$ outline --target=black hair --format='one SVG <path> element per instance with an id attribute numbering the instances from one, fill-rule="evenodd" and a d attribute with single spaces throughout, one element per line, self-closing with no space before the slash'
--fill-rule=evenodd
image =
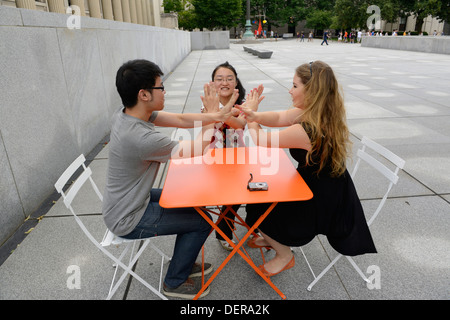
<path id="1" fill-rule="evenodd" d="M 221 64 L 216 67 L 212 73 L 212 81 L 214 81 L 214 78 L 215 74 L 219 68 L 226 68 L 232 71 L 234 74 L 236 78 L 237 83 L 235 88 L 239 90 L 239 96 L 236 102 L 236 104 L 241 105 L 245 100 L 245 89 L 242 84 L 237 75 L 237 73 L 234 67 L 226 61 L 226 62 Z"/>
<path id="2" fill-rule="evenodd" d="M 117 90 L 125 107 L 130 108 L 137 104 L 137 98 L 138 94 L 141 89 L 148 89 L 154 86 L 156 81 L 156 77 L 164 75 L 159 67 L 155 63 L 142 59 L 138 59 L 136 60 L 130 60 L 122 65 L 117 72 L 116 77 L 116 84 Z"/>

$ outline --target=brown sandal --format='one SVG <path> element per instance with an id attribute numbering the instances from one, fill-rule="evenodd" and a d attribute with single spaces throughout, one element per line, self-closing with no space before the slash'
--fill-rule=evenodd
<path id="1" fill-rule="evenodd" d="M 259 269 L 265 276 L 270 277 L 274 276 L 284 271 L 294 267 L 295 265 L 295 257 L 294 255 L 290 261 L 289 261 L 285 267 L 278 272 L 274 273 L 268 272 L 264 267 L 264 265 L 261 265 L 258 267 Z"/>
<path id="2" fill-rule="evenodd" d="M 256 236 L 251 239 L 247 241 L 247 243 L 248 247 L 253 248 L 264 248 L 268 250 L 272 249 L 272 247 L 270 246 L 261 246 L 256 244 L 256 240 L 260 237 Z"/>

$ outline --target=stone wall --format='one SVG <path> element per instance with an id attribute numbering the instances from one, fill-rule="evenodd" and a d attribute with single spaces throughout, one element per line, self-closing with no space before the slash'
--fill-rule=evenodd
<path id="1" fill-rule="evenodd" d="M 115 73 L 123 62 L 142 57 L 158 64 L 167 76 L 191 51 L 191 41 L 189 32 L 79 16 L 79 29 L 68 29 L 67 22 L 69 15 L 0 6 L 0 242 L 0 246 L 54 190 L 54 183 L 67 166 L 81 153 L 88 153 L 109 133 L 111 116 L 121 103 L 115 87 Z"/>
<path id="2" fill-rule="evenodd" d="M 361 45 L 364 47 L 370 47 L 390 49 L 410 51 L 414 51 L 444 54 L 450 54 L 450 37 L 446 36 L 381 36 L 367 36 L 362 39 Z"/>
<path id="3" fill-rule="evenodd" d="M 199 50 L 230 49 L 230 35 L 229 31 L 205 31 L 203 32 L 191 32 L 191 46 L 192 50 Z"/>

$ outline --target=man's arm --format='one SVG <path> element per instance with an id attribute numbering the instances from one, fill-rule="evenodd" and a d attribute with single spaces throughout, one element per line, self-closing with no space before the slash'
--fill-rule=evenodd
<path id="1" fill-rule="evenodd" d="M 205 153 L 209 145 L 214 134 L 214 124 L 204 125 L 204 122 L 201 127 L 201 131 L 198 135 L 195 140 L 186 140 L 180 141 L 177 149 L 172 152 L 171 158 L 176 159 L 183 158 L 187 158 L 201 155 Z M 236 89 L 233 94 L 230 100 L 225 107 L 221 109 L 220 112 L 227 112 L 226 115 L 231 116 L 231 109 L 238 97 L 238 92 Z M 206 93 L 205 89 L 205 97 L 201 97 L 204 105 L 210 105 L 211 101 L 215 101 L 214 94 Z"/>
<path id="2" fill-rule="evenodd" d="M 204 96 L 200 96 L 206 111 L 208 112 L 202 113 L 193 113 L 181 114 L 159 111 L 157 116 L 153 123 L 158 126 L 166 127 L 189 128 L 193 128 L 196 122 L 201 121 L 203 125 L 208 125 L 216 122 L 227 121 L 231 115 L 231 110 L 236 100 L 232 96 L 232 104 L 228 103 L 225 107 L 219 110 L 219 98 L 213 84 L 204 84 Z M 235 96 L 236 92 L 233 93 Z"/>
<path id="3" fill-rule="evenodd" d="M 180 114 L 176 113 L 172 113 L 163 111 L 159 111 L 157 116 L 153 123 L 157 126 L 165 127 L 188 128 L 193 128 L 195 123 L 199 121 L 203 123 L 204 125 L 208 125 L 217 121 L 220 121 L 221 116 L 218 112 L 212 113 L 198 113 L 200 114 L 192 113 Z"/>
<path id="4" fill-rule="evenodd" d="M 211 143 L 211 139 L 214 133 L 214 126 L 215 125 L 211 124 L 206 126 L 201 127 L 201 131 L 194 140 L 183 140 L 179 142 L 177 149 L 172 151 L 171 159 L 178 159 L 194 157 L 203 155 L 206 151 Z"/>
<path id="5" fill-rule="evenodd" d="M 244 116 L 242 115 L 238 115 L 240 116 L 233 116 L 228 119 L 225 123 L 234 129 L 244 129 L 246 124 L 246 121 Z M 237 109 L 235 110 L 238 112 L 239 112 Z"/>

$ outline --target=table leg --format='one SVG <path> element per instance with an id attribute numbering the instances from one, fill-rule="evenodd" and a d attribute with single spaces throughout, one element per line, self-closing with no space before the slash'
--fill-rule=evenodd
<path id="1" fill-rule="evenodd" d="M 230 206 L 227 206 L 227 209 L 226 209 L 224 214 L 229 211 L 231 211 L 234 215 L 238 222 L 237 221 L 233 222 L 243 226 L 249 230 L 250 228 L 247 223 L 243 220 L 237 212 L 233 210 L 234 209 Z M 260 248 L 261 255 L 263 260 L 263 264 L 265 264 L 266 263 L 264 254 L 263 249 L 264 248 Z M 255 231 L 256 229 L 251 233 L 255 236 L 258 236 Z M 248 257 L 249 256 L 246 250 L 244 248 L 244 250 Z M 216 221 L 217 226 L 220 223 Z M 222 217 L 221 215 L 220 220 Z"/>
<path id="2" fill-rule="evenodd" d="M 201 208 L 196 207 L 197 212 L 220 234 L 233 248 L 231 252 L 214 273 L 208 280 L 202 288 L 194 298 L 196 301 L 198 298 L 233 256 L 237 252 L 275 291 L 279 294 L 282 299 L 286 299 L 286 296 L 272 283 L 270 279 L 262 273 L 249 257 L 248 257 L 239 249 L 244 243 L 247 239 L 262 222 L 271 211 L 276 206 L 277 202 L 273 202 L 270 206 L 265 212 L 248 231 L 236 246 L 228 237 L 227 237 L 207 215 L 203 212 Z"/>

